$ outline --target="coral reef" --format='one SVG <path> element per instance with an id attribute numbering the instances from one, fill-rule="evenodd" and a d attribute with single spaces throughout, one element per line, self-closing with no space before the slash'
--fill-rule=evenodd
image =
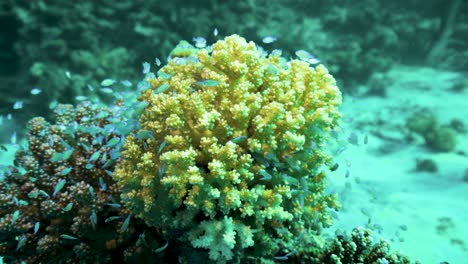
<path id="1" fill-rule="evenodd" d="M 447 126 L 440 125 L 435 115 L 432 111 L 425 109 L 414 112 L 406 121 L 406 126 L 409 132 L 422 136 L 426 145 L 431 149 L 437 151 L 444 152 L 448 152 L 454 149 L 456 145 L 456 134 L 455 130 Z"/>
<path id="2" fill-rule="evenodd" d="M 408 258 L 396 252 L 390 252 L 390 246 L 388 242 L 382 239 L 378 243 L 374 244 L 372 230 L 360 227 L 354 228 L 350 236 L 347 234 L 337 234 L 327 245 L 321 254 L 318 263 L 330 264 L 353 263 L 367 263 L 390 264 L 407 264 L 411 263 Z"/>
<path id="3" fill-rule="evenodd" d="M 5 178 L 0 181 L 0 253 L 7 263 L 79 263 L 102 263 L 124 259 L 131 262 L 132 258 L 139 258 L 152 254 L 150 250 L 145 251 L 134 242 L 143 234 L 144 244 L 158 243 L 152 237 L 150 228 L 144 233 L 136 227 L 139 223 L 126 208 L 120 204 L 120 191 L 111 176 L 115 164 L 119 157 L 123 138 L 136 124 L 131 117 L 135 114 L 135 110 L 128 111 L 122 106 L 107 108 L 87 102 L 74 107 L 70 105 L 58 105 L 55 110 L 56 122 L 51 124 L 41 117 L 33 118 L 29 123 L 29 131 L 27 135 L 29 147 L 16 153 L 15 166 L 4 168 L 3 173 Z"/>
<path id="4" fill-rule="evenodd" d="M 142 92 L 138 99 L 148 104 L 141 116 L 139 130 L 126 138 L 121 162 L 117 165 L 114 176 L 122 192 L 121 198 L 132 213 L 143 219 L 149 225 L 163 228 L 172 239 L 190 243 L 192 247 L 208 250 L 210 259 L 225 261 L 242 257 L 257 256 L 272 257 L 302 232 L 317 234 L 320 228 L 331 225 L 329 210 L 338 207 L 335 195 L 324 194 L 325 173 L 319 167 L 330 163 L 331 158 L 324 149 L 330 131 L 338 124 L 340 114 L 337 109 L 341 102 L 341 94 L 324 66 L 311 67 L 306 61 L 287 61 L 275 53 L 267 54 L 254 44 L 235 34 L 195 53 L 176 52 L 183 57 L 175 57 L 158 72 L 158 77 L 147 78 L 152 87 Z M 194 50 L 190 45 L 182 43 L 187 50 Z"/>

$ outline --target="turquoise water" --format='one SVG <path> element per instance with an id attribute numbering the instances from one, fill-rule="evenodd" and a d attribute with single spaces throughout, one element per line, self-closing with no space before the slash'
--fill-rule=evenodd
<path id="1" fill-rule="evenodd" d="M 466 109 L 468 109 L 467 73 L 468 5 L 461 0 L 441 1 L 362 1 L 327 0 L 291 1 L 289 0 L 215 1 L 215 0 L 187 1 L 178 0 L 163 4 L 155 1 L 83 1 L 78 4 L 64 1 L 7 1 L 0 5 L 0 162 L 4 177 L 11 170 L 8 166 L 22 167 L 14 173 L 19 175 L 42 175 L 44 171 L 32 171 L 36 166 L 15 151 L 40 144 L 62 144 L 62 134 L 47 129 L 34 137 L 28 137 L 36 126 L 44 125 L 38 122 L 27 122 L 34 117 L 43 116 L 51 124 L 58 122 L 71 108 L 57 110 L 57 104 L 71 104 L 75 106 L 87 101 L 97 105 L 89 122 L 98 120 L 105 107 L 111 109 L 102 118 L 115 117 L 112 124 L 124 124 L 122 127 L 137 129 L 137 118 L 129 119 L 111 106 L 120 98 L 125 106 L 122 111 L 135 111 L 139 106 L 134 104 L 138 92 L 147 84 L 142 81 L 149 72 L 155 73 L 167 63 L 174 48 L 182 39 L 201 49 L 235 33 L 255 43 L 258 51 L 308 62 L 312 68 L 322 63 L 334 77 L 344 99 L 340 108 L 343 118 L 337 136 L 332 136 L 326 147 L 339 166 L 333 171 L 327 169 L 327 186 L 324 192 L 337 194 L 342 207 L 332 214 L 334 224 L 320 232 L 325 239 L 338 229 L 348 232 L 359 225 L 373 230 L 375 244 L 381 238 L 389 240 L 391 251 L 397 251 L 420 263 L 464 263 L 468 256 L 468 209 L 464 198 L 468 189 L 467 135 Z M 49 208 L 46 214 L 38 188 L 16 196 L 12 190 L 0 194 L 0 253 L 7 262 L 62 263 L 67 259 L 86 263 L 116 261 L 124 250 L 128 256 L 143 248 L 164 251 L 165 240 L 158 233 L 163 231 L 146 228 L 145 221 L 124 210 L 116 212 L 105 208 L 107 216 L 120 224 L 115 230 L 104 225 L 98 208 L 80 210 L 64 196 L 62 205 L 71 207 L 69 210 Z M 79 155 L 92 157 L 93 161 L 119 160 L 124 137 L 130 132 L 122 132 L 118 142 L 111 141 L 113 131 L 88 132 L 97 142 L 89 145 L 102 145 L 108 139 L 117 150 L 93 155 L 69 154 L 85 167 L 86 160 L 78 160 Z M 85 221 L 90 229 L 95 223 L 106 238 L 100 245 L 89 237 L 74 245 L 74 238 L 82 238 L 83 227 L 72 227 L 74 220 L 62 225 L 56 223 L 80 214 L 87 216 L 76 220 Z M 40 184 L 50 187 L 49 196 L 76 185 L 93 195 L 86 184 L 70 177 L 59 189 L 58 178 Z M 95 181 L 94 190 L 109 188 L 108 195 L 115 184 L 110 176 L 114 171 L 86 175 Z M 56 169 L 60 177 L 75 175 L 71 167 L 63 166 Z M 132 235 L 112 236 L 122 231 L 121 226 L 130 225 Z M 217 81 L 205 80 L 201 84 L 210 88 L 218 85 Z M 298 261 L 291 257 L 273 259 L 276 262 Z M 155 261 L 148 252 L 139 261 Z M 57 160 L 64 159 L 67 148 L 60 150 Z M 39 214 L 56 216 L 31 221 Z M 44 160 L 50 160 L 52 153 L 40 152 Z M 102 247 L 97 254 L 87 247 Z M 15 186 L 28 185 L 19 179 Z M 50 256 L 35 260 L 34 255 Z M 203 263 L 209 260 L 202 257 L 196 261 Z M 161 86 L 159 92 L 164 93 L 167 86 Z M 120 194 L 117 190 L 112 190 L 115 197 Z M 13 220 L 16 211 L 22 214 Z M 304 263 L 314 263 L 314 260 L 303 260 Z M 147 234 L 147 240 L 138 239 Z"/>

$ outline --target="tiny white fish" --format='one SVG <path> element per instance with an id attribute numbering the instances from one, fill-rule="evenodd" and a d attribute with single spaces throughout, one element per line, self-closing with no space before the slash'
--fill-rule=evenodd
<path id="1" fill-rule="evenodd" d="M 21 248 L 26 244 L 27 239 L 25 235 L 20 236 L 22 237 L 16 237 L 17 242 L 18 240 L 18 246 L 17 244 L 16 251 L 17 251 Z"/>
<path id="2" fill-rule="evenodd" d="M 145 74 L 149 73 L 150 71 L 150 64 L 147 62 L 143 62 L 142 65 L 143 65 L 143 69 L 142 73 Z"/>
<path id="3" fill-rule="evenodd" d="M 159 58 L 155 58 L 155 64 L 158 66 L 162 65 L 161 64 L 161 62 Z"/>
<path id="4" fill-rule="evenodd" d="M 12 119 L 12 115 L 10 112 L 7 116 L 7 119 L 10 120 Z"/>
<path id="5" fill-rule="evenodd" d="M 218 29 L 216 28 L 214 28 L 213 33 L 214 36 L 216 37 L 218 34 Z"/>
<path id="6" fill-rule="evenodd" d="M 68 79 L 72 78 L 71 77 L 71 75 L 69 71 L 66 71 L 65 74 Z"/>
<path id="7" fill-rule="evenodd" d="M 71 240 L 78 240 L 78 238 L 65 234 L 61 234 L 63 235 L 60 235 L 60 238 Z"/>
<path id="8" fill-rule="evenodd" d="M 95 211 L 93 210 L 90 216 L 90 220 L 94 230 L 95 228 L 96 230 L 97 222 L 97 216 Z"/>
<path id="9" fill-rule="evenodd" d="M 101 86 L 109 86 L 113 85 L 116 81 L 113 79 L 106 79 L 101 82 Z"/>
<path id="10" fill-rule="evenodd" d="M 359 145 L 359 140 L 357 134 L 354 132 L 353 132 L 349 135 L 348 139 L 349 143 L 350 143 L 357 146 Z"/>
<path id="11" fill-rule="evenodd" d="M 198 48 L 202 48 L 206 47 L 206 39 L 202 37 L 194 37 L 193 40 L 195 42 L 195 46 Z"/>
<path id="12" fill-rule="evenodd" d="M 276 41 L 277 39 L 276 37 L 272 36 L 267 36 L 263 38 L 262 41 L 262 42 L 266 44 L 270 44 Z"/>
<path id="13" fill-rule="evenodd" d="M 13 133 L 10 138 L 11 145 L 12 143 L 13 145 L 17 143 L 17 136 L 16 131 L 14 132 Z"/>
<path id="14" fill-rule="evenodd" d="M 121 227 L 121 232 L 125 232 L 128 228 L 130 221 L 131 215 L 128 215 L 128 216 L 125 220 Z"/>
<path id="15" fill-rule="evenodd" d="M 52 101 L 51 103 L 50 101 L 49 108 L 50 109 L 55 109 L 57 107 L 58 103 L 57 101 Z"/>
<path id="16" fill-rule="evenodd" d="M 11 223 L 12 225 L 15 224 L 18 219 L 20 215 L 20 214 L 19 210 L 17 210 L 13 213 Z"/>
<path id="17" fill-rule="evenodd" d="M 132 83 L 128 80 L 123 80 L 125 81 L 121 81 L 121 84 L 127 87 L 133 86 L 132 85 Z"/>
<path id="18" fill-rule="evenodd" d="M 107 88 L 101 88 L 100 91 L 106 94 L 110 94 L 114 91 L 110 88 L 106 87 Z"/>
<path id="19" fill-rule="evenodd" d="M 30 93 L 33 95 L 37 95 L 41 93 L 42 91 L 42 90 L 38 88 L 34 88 L 32 89 L 31 89 Z"/>
<path id="20" fill-rule="evenodd" d="M 94 91 L 94 87 L 92 85 L 88 84 L 87 86 L 89 91 Z"/>
<path id="21" fill-rule="evenodd" d="M 110 217 L 106 219 L 105 218 L 105 223 L 115 220 L 122 218 L 121 216 L 112 216 Z"/>
<path id="22" fill-rule="evenodd" d="M 317 64 L 321 61 L 320 60 L 316 58 L 311 54 L 308 52 L 304 50 L 299 50 L 295 52 L 296 56 L 300 57 L 298 58 L 305 61 L 306 61 L 311 64 Z"/>
<path id="23" fill-rule="evenodd" d="M 23 108 L 23 101 L 18 101 L 14 103 L 13 108 L 14 109 L 16 110 L 19 109 Z"/>
<path id="24" fill-rule="evenodd" d="M 274 49 L 271 53 L 271 56 L 278 57 L 280 57 L 282 55 L 282 51 L 278 49 Z"/>
<path id="25" fill-rule="evenodd" d="M 77 96 L 74 98 L 78 101 L 83 101 L 88 99 L 88 97 L 84 96 Z"/>
<path id="26" fill-rule="evenodd" d="M 71 210 L 73 206 L 73 202 L 71 202 L 67 204 L 62 210 L 65 212 L 67 212 Z"/>
<path id="27" fill-rule="evenodd" d="M 61 179 L 56 185 L 54 189 L 54 191 L 52 196 L 55 197 L 58 192 L 63 188 L 66 182 L 66 180 L 65 179 Z"/>
<path id="28" fill-rule="evenodd" d="M 40 227 L 40 222 L 36 222 L 34 226 L 34 235 L 37 233 Z"/>

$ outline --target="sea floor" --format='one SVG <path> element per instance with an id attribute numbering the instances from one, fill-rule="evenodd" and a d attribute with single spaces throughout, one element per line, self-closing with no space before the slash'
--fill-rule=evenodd
<path id="1" fill-rule="evenodd" d="M 390 83 L 386 88 L 387 97 L 373 96 L 345 97 L 342 109 L 346 122 L 344 127 L 348 134 L 354 132 L 361 137 L 358 146 L 351 146 L 336 158 L 341 167 L 329 176 L 330 183 L 329 190 L 338 193 L 343 205 L 334 226 L 329 231 L 341 228 L 349 231 L 356 226 L 366 226 L 369 222 L 375 228 L 374 235 L 391 241 L 392 250 L 397 250 L 422 263 L 439 263 L 443 261 L 450 263 L 468 263 L 468 181 L 463 179 L 468 172 L 468 137 L 466 133 L 458 133 L 456 149 L 450 152 L 436 152 L 431 150 L 420 140 L 409 141 L 406 136 L 405 125 L 406 120 L 416 109 L 429 108 L 434 112 L 441 124 L 447 123 L 454 118 L 462 121 L 467 129 L 468 105 L 468 87 L 463 91 L 453 91 L 454 82 L 463 76 L 459 73 L 439 71 L 430 68 L 399 66 L 391 70 L 384 78 Z M 438 168 L 437 172 L 422 172 L 415 169 L 417 160 L 429 159 L 433 161 Z M 363 142 L 367 134 L 367 145 Z"/>

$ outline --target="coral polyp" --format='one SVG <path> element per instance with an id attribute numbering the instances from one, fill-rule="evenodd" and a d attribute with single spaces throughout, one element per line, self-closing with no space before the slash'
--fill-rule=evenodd
<path id="1" fill-rule="evenodd" d="M 340 115 L 338 108 L 341 103 L 341 94 L 333 78 L 322 64 L 314 68 L 306 62 L 297 60 L 288 61 L 284 58 L 273 54 L 268 55 L 254 44 L 236 35 L 231 35 L 207 48 L 196 49 L 185 42 L 183 49 L 191 52 L 173 52 L 171 61 L 158 72 L 158 76 L 148 78 L 151 87 L 140 94 L 139 100 L 148 104 L 141 115 L 139 130 L 126 138 L 122 159 L 116 167 L 114 177 L 122 191 L 121 198 L 131 211 L 151 226 L 163 227 L 171 238 L 207 251 L 210 259 L 225 261 L 253 255 L 271 257 L 282 249 L 292 247 L 292 238 L 302 233 L 317 234 L 320 229 L 332 224 L 328 209 L 338 207 L 336 197 L 324 193 L 324 172 L 319 168 L 332 160 L 325 150 L 329 131 L 339 124 Z M 145 133 L 152 136 L 138 136 Z"/>

